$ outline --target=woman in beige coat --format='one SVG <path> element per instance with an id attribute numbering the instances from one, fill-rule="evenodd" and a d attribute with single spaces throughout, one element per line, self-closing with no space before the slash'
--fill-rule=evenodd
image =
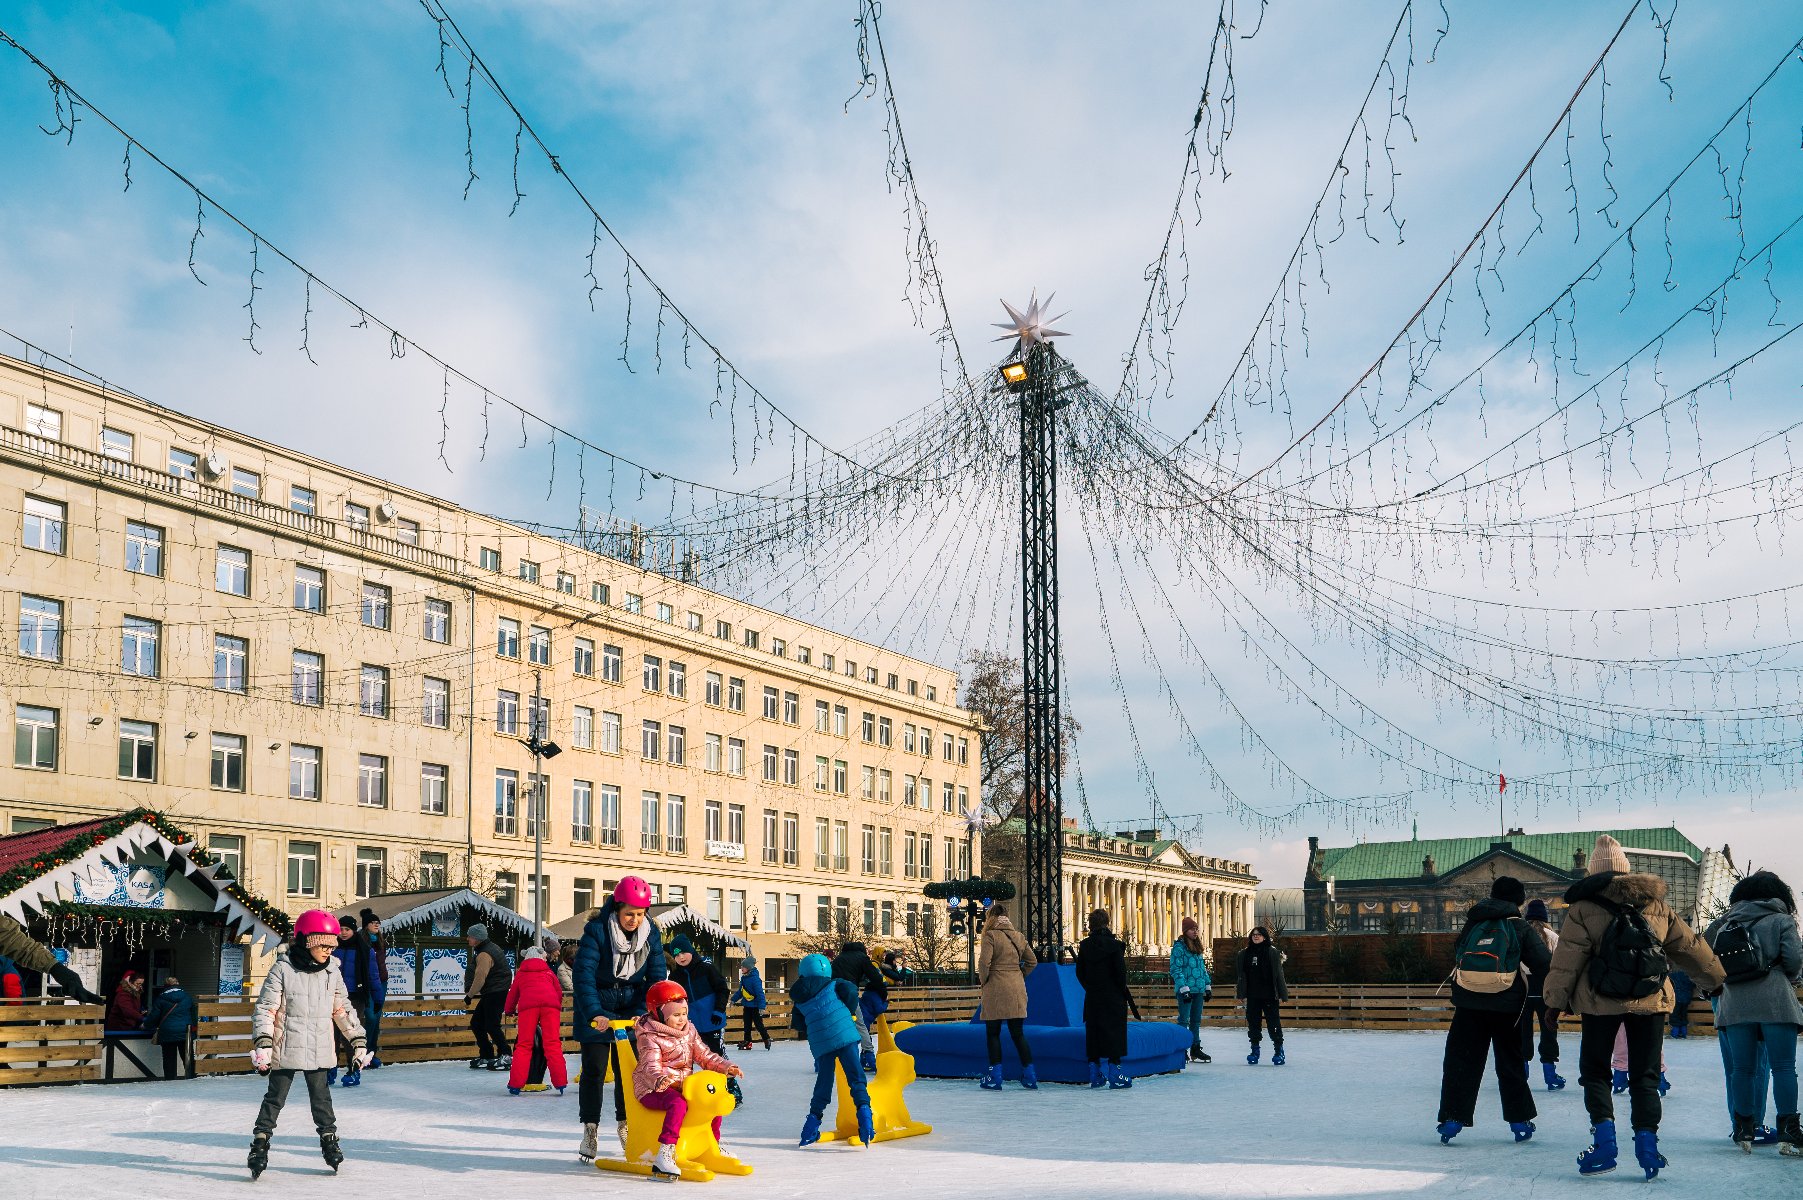
<path id="1" fill-rule="evenodd" d="M 1615 837 L 1599 834 L 1585 877 L 1566 892 L 1567 911 L 1543 990 L 1543 1001 L 1549 1013 L 1571 1012 L 1581 1017 L 1580 1080 L 1593 1132 L 1593 1144 L 1578 1160 L 1581 1175 L 1614 1170 L 1617 1150 L 1611 1087 L 1611 1058 L 1618 1029 L 1626 1027 L 1629 1056 L 1629 1086 L 1636 1161 L 1650 1179 L 1666 1164 L 1656 1142 L 1663 1109 L 1658 1089 L 1665 1016 L 1674 1006 L 1673 990 L 1666 976 L 1668 963 L 1686 969 L 1701 994 L 1721 987 L 1724 975 L 1713 951 L 1666 902 L 1665 880 L 1632 870 L 1625 851 Z M 1636 955 L 1607 956 L 1605 942 L 1618 913 L 1643 924 L 1651 945 Z"/>
<path id="2" fill-rule="evenodd" d="M 985 1023 L 989 1065 L 981 1085 L 986 1090 L 1000 1090 L 1003 1084 L 1001 1029 L 1005 1023 L 1021 1065 L 1021 1086 L 1032 1090 L 1037 1088 L 1037 1078 L 1023 1025 L 1028 1011 L 1025 978 L 1037 965 L 1037 958 L 1023 935 L 1013 928 L 1003 904 L 992 905 L 986 918 L 977 969 L 981 993 L 981 1015 Z"/>

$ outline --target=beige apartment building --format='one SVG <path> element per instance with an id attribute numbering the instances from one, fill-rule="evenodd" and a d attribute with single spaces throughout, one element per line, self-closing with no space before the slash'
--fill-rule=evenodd
<path id="1" fill-rule="evenodd" d="M 9 358 L 0 358 L 0 599 L 5 716 L 14 724 L 13 753 L 0 771 L 0 825 L 10 832 L 149 805 L 197 832 L 255 890 L 295 912 L 380 892 L 468 883 L 527 914 L 542 890 L 547 923 L 591 907 L 627 872 L 749 937 L 759 955 L 784 955 L 792 932 L 834 927 L 840 914 L 875 934 L 902 933 L 927 881 L 970 872 L 965 827 L 978 790 L 978 727 L 957 701 L 956 674 L 706 590 L 685 581 Z M 527 738 L 536 715 L 563 753 L 542 762 L 538 806 Z M 532 877 L 534 825 L 544 820 L 544 877 Z"/>

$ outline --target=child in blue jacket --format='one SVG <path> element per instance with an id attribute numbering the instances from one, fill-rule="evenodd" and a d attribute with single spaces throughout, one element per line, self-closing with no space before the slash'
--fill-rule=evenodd
<path id="1" fill-rule="evenodd" d="M 867 1148 L 873 1136 L 873 1118 L 864 1073 L 858 1056 L 859 1034 L 855 1018 L 859 1002 L 858 989 L 849 981 L 832 977 L 832 964 L 820 953 L 805 955 L 798 967 L 798 978 L 792 990 L 792 1027 L 806 1038 L 815 1060 L 816 1078 L 809 1109 L 800 1138 L 801 1147 L 818 1142 L 826 1105 L 835 1088 L 835 1063 L 843 1069 L 855 1104 L 862 1144 Z"/>
<path id="2" fill-rule="evenodd" d="M 766 1050 L 770 1049 L 771 1041 L 763 1016 L 767 1003 L 766 993 L 755 960 L 747 958 L 741 966 L 741 973 L 734 999 L 742 1007 L 743 1025 L 743 1035 L 739 1048 L 743 1050 L 750 1050 L 753 1045 L 753 1032 L 755 1028 Z"/>

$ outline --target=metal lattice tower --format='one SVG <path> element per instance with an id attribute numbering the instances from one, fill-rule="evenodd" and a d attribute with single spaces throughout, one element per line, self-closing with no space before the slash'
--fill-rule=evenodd
<path id="1" fill-rule="evenodd" d="M 1056 509 L 1056 416 L 1060 359 L 1048 344 L 1032 345 L 1025 359 L 1029 374 L 1020 398 L 1020 448 L 1023 617 L 1024 785 L 1022 807 L 1025 824 L 1023 878 L 1023 934 L 1043 961 L 1055 961 L 1064 940 L 1062 869 L 1062 739 Z"/>

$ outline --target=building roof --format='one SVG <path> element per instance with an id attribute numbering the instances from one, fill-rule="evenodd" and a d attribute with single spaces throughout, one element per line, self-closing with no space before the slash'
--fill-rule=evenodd
<path id="1" fill-rule="evenodd" d="M 1437 874 L 1444 876 L 1485 855 L 1499 842 L 1506 842 L 1512 850 L 1562 870 L 1570 870 L 1575 851 L 1582 851 L 1587 860 L 1599 834 L 1608 833 L 1628 849 L 1680 855 L 1700 863 L 1703 851 L 1674 827 L 1656 827 L 1533 834 L 1514 834 L 1502 839 L 1494 836 L 1365 843 L 1348 847 L 1321 849 L 1318 867 L 1320 877 L 1334 877 L 1337 883 L 1421 877 L 1424 857 L 1433 855 Z"/>
<path id="2" fill-rule="evenodd" d="M 0 877 L 15 869 L 53 855 L 65 845 L 81 836 L 93 833 L 114 818 L 104 817 L 86 821 L 52 826 L 37 830 L 0 837 Z"/>
<path id="3" fill-rule="evenodd" d="M 469 888 L 451 888 L 386 894 L 375 896 L 343 906 L 334 915 L 356 919 L 365 908 L 382 920 L 385 932 L 429 924 L 435 916 L 473 910 L 484 924 L 508 928 L 529 941 L 535 929 L 532 921 Z"/>

